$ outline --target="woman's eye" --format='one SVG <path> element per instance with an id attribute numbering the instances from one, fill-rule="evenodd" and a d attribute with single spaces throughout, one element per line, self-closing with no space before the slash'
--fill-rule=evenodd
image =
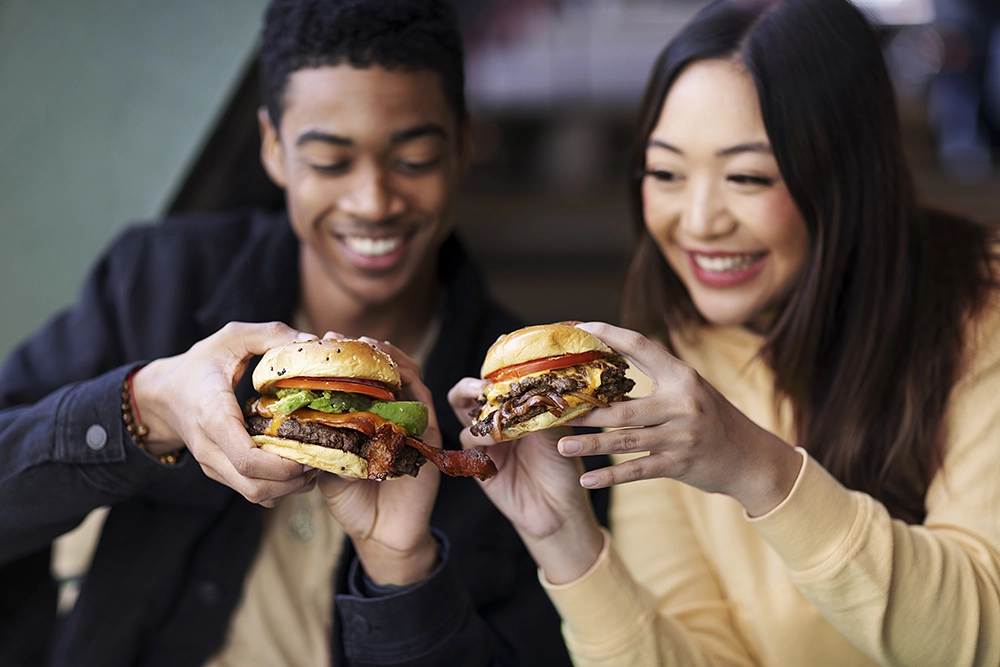
<path id="1" fill-rule="evenodd" d="M 728 180 L 739 185 L 749 185 L 769 187 L 774 184 L 775 180 L 771 178 L 744 174 L 736 174 L 728 176 Z"/>
<path id="2" fill-rule="evenodd" d="M 647 169 L 644 174 L 656 180 L 665 183 L 674 182 L 680 180 L 680 176 L 674 172 L 662 169 Z"/>

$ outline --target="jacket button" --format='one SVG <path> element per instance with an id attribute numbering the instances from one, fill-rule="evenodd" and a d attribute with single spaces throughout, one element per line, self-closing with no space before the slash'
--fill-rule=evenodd
<path id="1" fill-rule="evenodd" d="M 353 628 L 355 632 L 363 634 L 369 634 L 371 630 L 370 624 L 366 618 L 359 614 L 355 614 L 352 620 Z"/>
<path id="2" fill-rule="evenodd" d="M 197 594 L 202 603 L 210 606 L 216 604 L 219 600 L 221 596 L 221 590 L 219 585 L 215 582 L 210 580 L 200 582 L 197 589 Z"/>
<path id="3" fill-rule="evenodd" d="M 108 438 L 106 430 L 101 425 L 96 424 L 89 426 L 85 437 L 87 446 L 92 450 L 98 451 L 104 448 L 107 442 Z"/>

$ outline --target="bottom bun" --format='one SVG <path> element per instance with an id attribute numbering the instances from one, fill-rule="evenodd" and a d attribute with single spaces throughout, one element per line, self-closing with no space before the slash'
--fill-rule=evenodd
<path id="1" fill-rule="evenodd" d="M 294 461 L 346 477 L 367 479 L 369 473 L 367 460 L 352 453 L 341 450 L 288 439 L 265 435 L 253 435 L 252 439 L 260 449 Z"/>
<path id="2" fill-rule="evenodd" d="M 553 428 L 564 424 L 583 415 L 595 407 L 592 403 L 583 402 L 578 405 L 570 407 L 563 411 L 562 415 L 558 417 L 551 412 L 544 412 L 529 419 L 510 426 L 501 431 L 501 441 L 519 438 L 532 432 Z"/>

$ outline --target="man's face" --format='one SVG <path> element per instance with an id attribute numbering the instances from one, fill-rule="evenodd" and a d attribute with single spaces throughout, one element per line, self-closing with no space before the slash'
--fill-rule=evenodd
<path id="1" fill-rule="evenodd" d="M 302 243 L 305 280 L 310 280 L 312 270 L 324 275 L 315 277 L 363 304 L 375 307 L 401 295 L 416 277 L 434 269 L 436 252 L 453 225 L 454 203 L 464 163 L 462 127 L 446 101 L 439 75 L 431 70 L 392 71 L 376 66 L 364 69 L 343 65 L 302 69 L 289 75 L 280 127 L 276 132 L 266 113 L 261 112 L 262 159 L 271 179 L 286 190 L 287 207 L 293 230 Z"/>

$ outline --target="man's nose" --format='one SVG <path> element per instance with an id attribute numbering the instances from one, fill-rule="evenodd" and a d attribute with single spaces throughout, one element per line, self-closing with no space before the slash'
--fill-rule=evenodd
<path id="1" fill-rule="evenodd" d="M 348 190 L 340 197 L 339 206 L 342 211 L 356 218 L 369 221 L 380 221 L 402 211 L 404 204 L 402 197 L 393 189 L 386 171 L 375 165 L 362 165 L 351 175 Z"/>

